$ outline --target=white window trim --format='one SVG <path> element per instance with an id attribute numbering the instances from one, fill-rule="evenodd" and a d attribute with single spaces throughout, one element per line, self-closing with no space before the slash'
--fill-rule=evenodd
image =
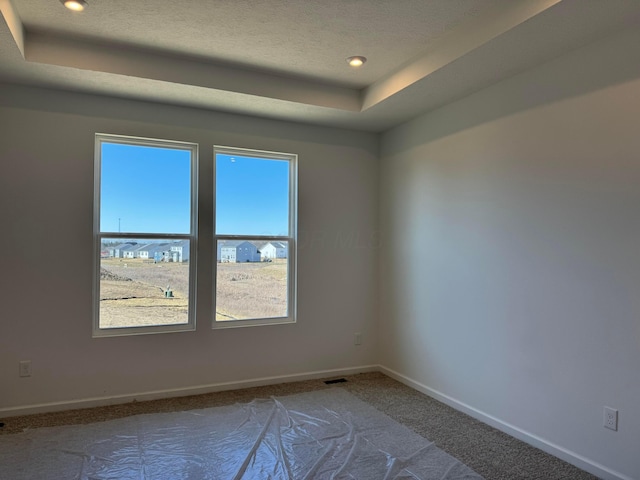
<path id="1" fill-rule="evenodd" d="M 213 175 L 214 197 L 213 220 L 214 238 L 213 245 L 214 251 L 213 288 L 212 329 L 236 328 L 296 323 L 297 319 L 297 222 L 298 200 L 298 155 L 294 154 L 215 145 L 213 155 Z M 215 201 L 216 172 L 217 154 L 234 155 L 288 161 L 290 166 L 289 171 L 289 216 L 288 220 L 289 236 L 231 235 L 218 234 L 216 230 L 216 208 Z M 217 302 L 217 244 L 219 240 L 243 240 L 278 241 L 288 243 L 289 247 L 288 256 L 287 287 L 287 317 L 282 317 L 232 320 L 221 321 L 216 319 Z"/>
<path id="2" fill-rule="evenodd" d="M 93 234 L 94 238 L 93 307 L 93 337 L 102 337 L 125 336 L 187 331 L 195 331 L 197 251 L 198 161 L 198 144 L 186 142 L 97 133 L 95 137 L 94 168 L 94 217 Z M 187 234 L 160 234 L 138 233 L 100 232 L 100 198 L 101 176 L 101 156 L 103 143 L 115 143 L 139 146 L 145 146 L 189 150 L 191 154 L 191 231 Z M 103 238 L 170 239 L 190 241 L 189 267 L 189 296 L 188 323 L 176 325 L 160 325 L 133 327 L 107 328 L 100 328 L 99 324 L 100 298 L 100 261 L 101 243 Z"/>

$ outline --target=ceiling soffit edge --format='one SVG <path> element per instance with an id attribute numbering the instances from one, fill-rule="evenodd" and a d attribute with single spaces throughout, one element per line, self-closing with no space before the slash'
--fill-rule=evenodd
<path id="1" fill-rule="evenodd" d="M 428 53 L 362 90 L 287 76 L 212 63 L 123 45 L 101 43 L 85 39 L 70 38 L 50 33 L 25 30 L 9 0 L 0 0 L 0 7 L 16 44 L 27 62 L 31 62 L 152 80 L 229 92 L 351 112 L 362 112 L 388 99 L 408 87 L 423 80 L 452 62 L 557 3 L 562 0 L 514 0 L 508 7 L 495 8 L 458 26 L 434 44 Z"/>
<path id="2" fill-rule="evenodd" d="M 239 93 L 291 102 L 356 112 L 361 110 L 361 94 L 359 90 L 273 74 L 226 66 L 145 50 L 69 38 L 36 32 L 26 32 L 26 61 L 154 80 L 185 85 Z"/>
<path id="3" fill-rule="evenodd" d="M 24 44 L 25 34 L 24 27 L 17 13 L 10 0 L 0 0 L 0 12 L 4 18 L 8 26 L 15 43 L 24 59 Z"/>
<path id="4" fill-rule="evenodd" d="M 362 110 L 366 110 L 378 104 L 417 82 L 427 79 L 430 75 L 475 50 L 479 49 L 487 43 L 557 4 L 563 0 L 514 0 L 507 7 L 500 5 L 491 9 L 480 16 L 461 24 L 436 41 L 430 48 L 428 52 L 366 88 L 363 92 L 363 101 Z"/>

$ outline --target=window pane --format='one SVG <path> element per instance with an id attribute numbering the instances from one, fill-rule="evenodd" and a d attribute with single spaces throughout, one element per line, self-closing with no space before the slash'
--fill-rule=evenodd
<path id="1" fill-rule="evenodd" d="M 221 321 L 248 319 L 287 317 L 288 313 L 288 242 L 245 240 L 237 240 L 218 240 L 217 247 L 216 320 Z"/>
<path id="2" fill-rule="evenodd" d="M 100 211 L 100 232 L 107 232 L 189 234 L 191 230 L 191 151 L 187 150 L 138 145 L 110 143 L 103 142 L 101 146 Z"/>
<path id="3" fill-rule="evenodd" d="M 289 174 L 290 162 L 285 160 L 269 159 L 216 153 L 216 235 L 256 235 L 285 236 L 289 235 Z"/>
<path id="4" fill-rule="evenodd" d="M 188 240 L 176 240 L 103 238 L 101 244 L 99 295 L 99 328 L 139 327 L 153 325 L 175 325 L 188 323 L 189 271 L 190 244 Z"/>

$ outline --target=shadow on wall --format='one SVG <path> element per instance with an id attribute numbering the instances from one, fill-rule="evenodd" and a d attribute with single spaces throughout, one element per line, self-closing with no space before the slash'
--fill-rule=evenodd
<path id="1" fill-rule="evenodd" d="M 415 147 L 497 119 L 548 104 L 575 97 L 640 78 L 640 30 L 630 29 L 586 46 L 534 68 L 504 80 L 462 99 L 446 105 L 409 123 L 389 131 L 383 143 L 382 156 L 409 150 Z"/>
<path id="2" fill-rule="evenodd" d="M 373 156 L 378 154 L 378 137 L 375 133 L 293 122 L 284 120 L 248 116 L 243 114 L 209 110 L 195 107 L 155 103 L 149 101 L 114 97 L 97 94 L 49 89 L 43 86 L 30 87 L 18 84 L 3 84 L 0 78 L 0 106 L 11 107 L 77 115 L 147 123 L 173 128 L 191 128 L 240 135 L 245 140 L 251 136 L 273 139 L 276 146 L 280 140 L 316 143 L 325 143 L 364 150 Z"/>

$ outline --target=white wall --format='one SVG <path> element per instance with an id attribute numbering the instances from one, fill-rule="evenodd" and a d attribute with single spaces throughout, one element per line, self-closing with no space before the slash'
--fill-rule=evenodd
<path id="1" fill-rule="evenodd" d="M 381 145 L 381 226 L 383 250 L 381 269 L 381 364 L 413 383 L 476 415 L 537 444 L 607 478 L 640 478 L 640 167 L 640 33 L 627 30 L 428 114 L 384 134 Z M 604 404 L 619 409 L 619 432 L 604 429 L 602 425 Z"/>
<path id="2" fill-rule="evenodd" d="M 380 171 L 377 162 L 377 138 L 373 135 L 105 98 L 0 85 L 0 255 L 0 409 L 191 387 L 379 363 L 455 404 L 549 449 L 606 477 L 639 478 L 638 439 L 640 435 L 640 168 L 640 33 L 626 31 L 456 102 L 383 135 Z M 198 273 L 198 327 L 196 332 L 116 338 L 91 339 L 93 135 L 95 131 L 200 142 L 200 269 Z M 299 153 L 300 161 L 299 323 L 292 325 L 213 331 L 209 328 L 211 301 L 211 249 L 212 152 L 208 145 L 217 144 Z M 620 409 L 620 430 L 614 433 L 601 427 L 603 404 Z M 18 360 L 33 360 L 33 377 L 18 378 Z M 377 347 L 376 282 L 380 279 L 380 351 Z M 380 276 L 376 267 L 379 205 L 382 257 Z M 353 332 L 364 333 L 364 346 L 353 347 Z"/>
<path id="3" fill-rule="evenodd" d="M 377 253 L 368 239 L 377 233 L 378 171 L 378 138 L 372 134 L 313 127 L 203 111 L 5 85 L 0 85 L 0 255 L 0 410 L 33 405 L 192 387 L 260 378 L 366 366 L 377 362 L 376 329 Z M 92 221 L 94 134 L 98 132 L 187 141 L 200 143 L 200 231 L 197 301 L 197 332 L 96 339 L 91 337 L 92 293 Z M 214 144 L 299 153 L 299 193 L 298 324 L 219 330 L 211 330 L 211 267 L 214 260 L 212 245 L 212 161 Z M 18 379 L 18 360 L 32 360 L 33 377 Z M 354 332 L 363 332 L 363 346 L 353 345 Z"/>

